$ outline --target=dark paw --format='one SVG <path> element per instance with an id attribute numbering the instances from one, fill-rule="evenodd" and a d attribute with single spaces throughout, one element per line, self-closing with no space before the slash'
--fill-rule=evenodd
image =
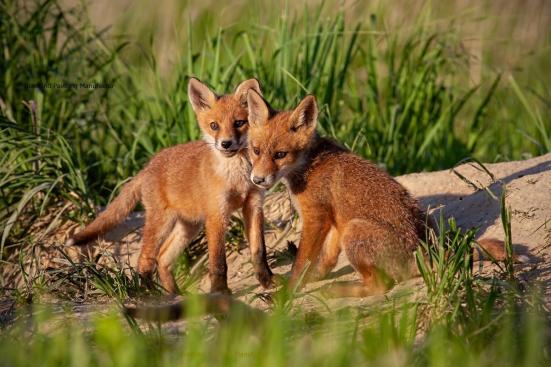
<path id="1" fill-rule="evenodd" d="M 264 267 L 264 268 L 256 272 L 256 277 L 263 288 L 268 289 L 272 287 L 274 285 L 273 280 L 273 275 L 271 271 L 268 267 Z"/>
<path id="2" fill-rule="evenodd" d="M 298 250 L 298 249 L 294 242 L 292 241 L 287 241 L 287 251 L 292 257 L 296 257 Z"/>
<path id="3" fill-rule="evenodd" d="M 143 285 L 148 289 L 154 289 L 155 287 L 155 283 L 153 279 L 153 272 L 152 272 L 146 271 L 148 272 L 140 272 L 139 274 L 142 284 Z"/>

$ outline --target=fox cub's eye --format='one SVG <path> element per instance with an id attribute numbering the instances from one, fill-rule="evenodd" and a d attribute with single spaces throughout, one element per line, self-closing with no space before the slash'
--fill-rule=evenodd
<path id="1" fill-rule="evenodd" d="M 245 120 L 236 120 L 234 123 L 234 127 L 237 128 L 239 128 L 245 125 L 248 122 Z"/>
<path id="2" fill-rule="evenodd" d="M 260 149 L 257 147 L 253 147 L 253 151 L 255 155 L 259 155 L 260 153 Z"/>
<path id="3" fill-rule="evenodd" d="M 287 154 L 287 152 L 276 152 L 274 156 L 275 159 L 280 159 L 284 158 Z"/>
<path id="4" fill-rule="evenodd" d="M 210 123 L 210 127 L 212 130 L 216 130 L 215 131 L 219 129 L 219 124 L 216 122 L 212 122 Z"/>

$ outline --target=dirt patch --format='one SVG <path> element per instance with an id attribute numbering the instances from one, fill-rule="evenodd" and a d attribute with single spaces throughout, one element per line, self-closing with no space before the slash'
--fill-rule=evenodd
<path id="1" fill-rule="evenodd" d="M 551 153 L 534 159 L 496 164 L 485 164 L 483 169 L 479 164 L 464 164 L 452 170 L 404 175 L 396 178 L 419 200 L 422 207 L 436 217 L 442 213 L 445 218 L 454 217 L 462 229 L 477 227 L 479 237 L 505 239 L 500 216 L 500 195 L 505 189 L 507 205 L 512 215 L 512 234 L 515 250 L 529 256 L 530 263 L 518 267 L 519 275 L 531 283 L 541 283 L 547 304 L 551 305 L 551 169 Z M 267 246 L 270 266 L 275 273 L 286 276 L 290 273 L 292 258 L 287 249 L 288 241 L 299 243 L 301 224 L 293 209 L 287 192 L 276 192 L 268 194 L 265 205 Z M 93 248 L 66 248 L 76 260 L 84 254 L 89 258 L 95 258 L 101 261 L 116 261 L 122 267 L 135 268 L 140 248 L 141 228 L 143 224 L 143 213 L 134 213 L 127 221 L 112 231 Z M 228 281 L 234 295 L 241 300 L 261 309 L 266 309 L 265 292 L 254 277 L 249 251 L 244 242 L 228 249 Z M 421 279 L 412 279 L 397 286 L 384 296 L 368 297 L 364 299 L 333 299 L 325 302 L 322 307 L 338 308 L 342 306 L 367 306 L 384 298 L 411 297 L 419 287 Z M 357 276 L 345 258 L 341 256 L 336 268 L 327 279 L 307 285 L 306 295 L 297 300 L 305 308 L 320 306 L 320 302 L 313 291 L 331 282 L 356 280 Z M 202 292 L 207 292 L 210 286 L 206 270 L 207 256 L 201 254 L 192 272 L 199 278 L 197 289 Z M 62 242 L 67 236 L 66 232 L 56 234 L 56 243 Z M 197 249 L 205 248 L 204 238 L 196 243 Z"/>
<path id="2" fill-rule="evenodd" d="M 431 214 L 438 216 L 441 210 L 445 217 L 455 217 L 459 226 L 465 229 L 475 227 L 479 228 L 478 234 L 479 238 L 491 238 L 504 239 L 499 198 L 505 189 L 506 203 L 511 213 L 511 222 L 512 238 L 516 253 L 526 254 L 531 259 L 527 265 L 519 266 L 519 275 L 530 284 L 539 283 L 544 293 L 547 309 L 551 308 L 551 153 L 542 156 L 526 160 L 492 164 L 484 164 L 484 168 L 477 164 L 464 164 L 452 170 L 404 175 L 397 178 L 420 202 L 423 208 L 430 208 Z"/>

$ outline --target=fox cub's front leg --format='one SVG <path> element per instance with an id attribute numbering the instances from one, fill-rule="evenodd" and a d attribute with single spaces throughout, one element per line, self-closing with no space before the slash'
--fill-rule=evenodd
<path id="1" fill-rule="evenodd" d="M 227 284 L 227 268 L 225 248 L 225 235 L 227 224 L 227 219 L 218 213 L 206 216 L 205 229 L 207 238 L 208 246 L 209 265 L 208 267 L 211 284 L 211 293 L 225 293 L 230 294 L 231 292 Z"/>
<path id="2" fill-rule="evenodd" d="M 252 190 L 247 196 L 243 208 L 243 212 L 245 223 L 246 235 L 248 240 L 251 253 L 251 260 L 258 280 L 264 288 L 269 288 L 272 283 L 272 273 L 267 262 L 264 235 L 264 220 L 262 207 L 263 205 L 263 192 L 256 190 Z"/>
<path id="3" fill-rule="evenodd" d="M 302 276 L 305 276 L 305 281 L 309 281 L 313 269 L 309 268 L 304 275 L 306 265 L 310 263 L 311 266 L 316 264 L 325 241 L 330 230 L 329 222 L 325 216 L 313 214 L 305 218 L 303 225 L 302 233 L 298 250 L 297 255 L 292 266 L 291 275 L 289 282 L 291 288 L 295 287 Z"/>

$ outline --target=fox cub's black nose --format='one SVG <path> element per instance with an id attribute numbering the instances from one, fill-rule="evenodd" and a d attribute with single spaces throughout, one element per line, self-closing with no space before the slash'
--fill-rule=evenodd
<path id="1" fill-rule="evenodd" d="M 223 141 L 222 140 L 221 145 L 224 149 L 228 149 L 232 145 L 232 141 L 230 140 L 225 140 L 227 141 Z"/>
<path id="2" fill-rule="evenodd" d="M 265 178 L 264 177 L 260 177 L 254 176 L 252 179 L 253 183 L 259 185 L 257 184 L 261 184 L 265 182 Z"/>

